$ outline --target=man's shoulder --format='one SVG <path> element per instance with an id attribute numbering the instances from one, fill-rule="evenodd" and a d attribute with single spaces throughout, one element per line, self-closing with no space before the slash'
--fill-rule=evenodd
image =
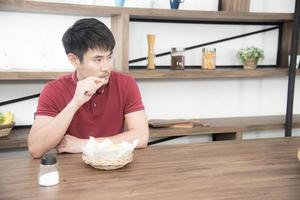
<path id="1" fill-rule="evenodd" d="M 50 81 L 46 84 L 44 88 L 48 90 L 57 90 L 61 88 L 64 88 L 66 85 L 71 84 L 73 79 L 72 80 L 73 73 L 69 73 L 64 75 L 63 75 L 54 80 Z"/>

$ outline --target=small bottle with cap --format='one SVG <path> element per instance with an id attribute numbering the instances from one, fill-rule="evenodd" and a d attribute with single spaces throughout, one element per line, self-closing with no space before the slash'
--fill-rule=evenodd
<path id="1" fill-rule="evenodd" d="M 55 185 L 59 183 L 59 174 L 57 168 L 57 160 L 54 154 L 47 154 L 45 155 L 44 155 L 42 159 L 41 158 L 39 173 L 39 185 L 44 186 L 50 186 Z"/>

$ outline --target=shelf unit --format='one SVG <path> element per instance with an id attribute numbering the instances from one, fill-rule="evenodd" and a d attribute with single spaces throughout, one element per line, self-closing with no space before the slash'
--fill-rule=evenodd
<path id="1" fill-rule="evenodd" d="M 215 118 L 205 119 L 199 119 L 203 122 L 210 125 L 205 127 L 198 126 L 193 128 L 150 128 L 150 137 L 168 137 L 172 136 L 193 135 L 203 135 L 212 134 L 216 140 L 221 139 L 229 139 L 242 140 L 243 132 L 250 131 L 274 130 L 283 129 L 285 124 L 285 115 L 274 115 L 272 116 L 246 117 Z M 31 126 L 27 126 L 25 127 L 15 127 L 9 135 L 5 137 L 0 138 L 0 151 L 6 149 L 18 148 L 22 148 L 27 147 L 27 139 Z M 300 128 L 300 115 L 294 115 L 293 128 Z"/>
<path id="2" fill-rule="evenodd" d="M 139 80 L 144 79 L 196 79 L 219 78 L 244 78 L 267 77 L 273 77 L 288 76 L 288 68 L 277 68 L 275 69 L 260 69 L 254 70 L 232 69 L 204 70 L 200 70 L 194 69 L 180 71 L 160 70 L 146 71 L 148 70 L 131 70 L 124 73 L 130 74 L 130 75 Z M 6 71 L 0 71 L 0 80 L 5 81 L 17 81 L 42 80 L 46 81 L 55 79 L 66 74 L 71 73 L 64 71 L 60 72 L 42 71 L 29 72 L 23 71 L 12 71 L 14 72 Z M 300 75 L 300 71 L 297 69 L 297 75 Z"/>
<path id="3" fill-rule="evenodd" d="M 105 6 L 87 5 L 56 3 L 28 1 L 0 0 L 0 11 L 40 13 L 49 14 L 76 15 L 104 17 L 111 17 L 111 28 L 116 40 L 116 46 L 114 52 L 116 58 L 115 63 L 116 69 L 133 75 L 136 79 L 151 79 L 174 78 L 179 78 L 183 79 L 190 78 L 207 78 L 258 77 L 281 76 L 287 76 L 287 72 L 288 62 L 288 56 L 291 40 L 291 31 L 293 20 L 293 14 L 287 13 L 264 13 L 242 12 L 210 11 L 182 10 L 156 9 L 134 8 L 124 8 Z M 169 70 L 157 70 L 153 71 L 139 70 L 129 70 L 128 66 L 129 48 L 129 24 L 131 19 L 158 20 L 190 21 L 221 22 L 260 23 L 277 23 L 282 25 L 282 34 L 286 37 L 281 37 L 279 54 L 281 59 L 278 67 L 274 69 L 259 69 L 255 71 L 244 71 L 240 69 L 219 69 L 212 71 L 192 70 L 187 70 L 176 72 Z M 50 80 L 56 78 L 65 72 L 23 72 L 0 72 L 0 80 Z"/>
<path id="4" fill-rule="evenodd" d="M 101 17 L 111 17 L 111 28 L 116 40 L 116 45 L 114 53 L 116 56 L 116 69 L 132 75 L 137 79 L 191 79 L 214 78 L 242 78 L 288 76 L 288 55 L 290 51 L 291 36 L 294 14 L 284 13 L 262 13 L 240 12 L 212 11 L 192 11 L 161 9 L 127 8 L 112 7 L 106 6 L 85 5 L 41 2 L 30 1 L 0 0 L 0 11 L 36 13 L 70 15 L 90 16 Z M 282 31 L 282 35 L 280 43 L 279 55 L 281 59 L 277 68 L 269 68 L 253 70 L 245 70 L 234 68 L 219 69 L 208 71 L 193 69 L 189 69 L 181 71 L 161 70 L 155 70 L 151 71 L 143 70 L 128 70 L 129 34 L 129 22 L 136 19 L 147 20 L 166 20 L 198 22 L 201 21 L 209 22 L 254 23 L 276 23 L 280 24 Z M 281 129 L 285 126 L 284 116 L 254 116 L 252 117 L 220 118 L 212 119 L 206 119 L 211 127 L 198 127 L 191 129 L 176 129 L 168 130 L 150 129 L 150 135 L 156 137 L 180 135 L 209 134 L 214 133 L 226 133 L 231 132 L 236 134 L 236 139 L 241 139 L 242 131 L 268 130 Z M 0 71 L 0 81 L 19 80 L 51 80 L 70 72 L 29 71 Z M 26 137 L 30 129 L 26 128 L 14 129 L 12 134 L 5 138 L 0 138 L 0 149 L 20 147 L 27 147 Z M 293 127 L 300 128 L 300 119 L 297 114 L 293 123 Z M 300 72 L 297 69 L 297 76 Z"/>

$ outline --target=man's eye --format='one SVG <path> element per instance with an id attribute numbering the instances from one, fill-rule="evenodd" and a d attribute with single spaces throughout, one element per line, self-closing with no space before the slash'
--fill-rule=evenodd
<path id="1" fill-rule="evenodd" d="M 109 56 L 108 58 L 109 62 L 112 58 L 112 56 Z"/>
<path id="2" fill-rule="evenodd" d="M 101 62 L 101 59 L 96 59 L 96 62 Z"/>

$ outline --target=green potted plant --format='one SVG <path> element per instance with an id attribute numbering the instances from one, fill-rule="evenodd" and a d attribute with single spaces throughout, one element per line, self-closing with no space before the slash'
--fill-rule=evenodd
<path id="1" fill-rule="evenodd" d="M 243 64 L 244 69 L 256 69 L 258 60 L 263 59 L 264 57 L 264 51 L 261 49 L 257 47 L 245 47 L 247 48 L 243 48 L 238 51 L 238 56 L 241 60 Z"/>

